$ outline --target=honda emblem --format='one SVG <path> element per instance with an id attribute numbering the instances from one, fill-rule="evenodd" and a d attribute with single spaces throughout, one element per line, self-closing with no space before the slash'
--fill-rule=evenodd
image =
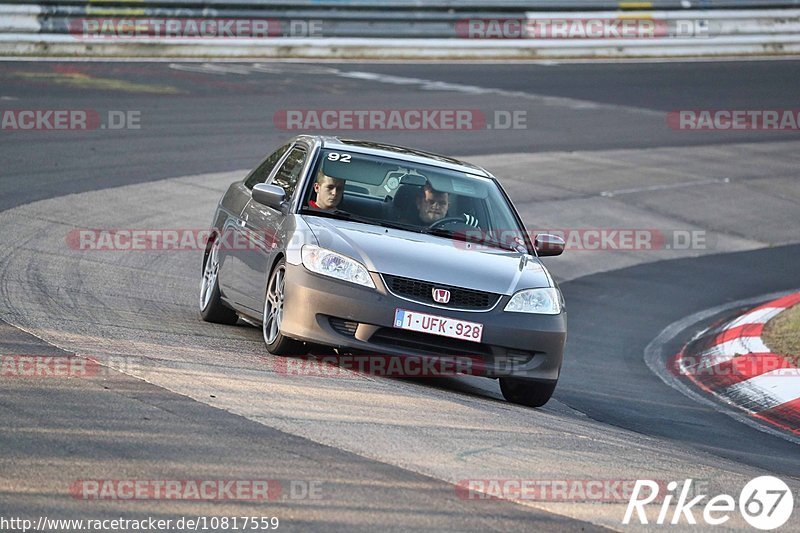
<path id="1" fill-rule="evenodd" d="M 447 304 L 450 300 L 450 291 L 445 289 L 437 288 L 433 288 L 432 291 L 433 300 L 438 303 Z"/>

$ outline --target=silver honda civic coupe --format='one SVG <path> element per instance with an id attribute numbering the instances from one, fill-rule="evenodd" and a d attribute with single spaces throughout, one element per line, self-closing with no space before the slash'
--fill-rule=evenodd
<path id="1" fill-rule="evenodd" d="M 541 406 L 550 399 L 559 377 L 566 336 L 566 309 L 560 290 L 539 257 L 563 253 L 564 241 L 549 233 L 531 236 L 496 178 L 482 168 L 444 156 L 398 146 L 333 137 L 299 135 L 268 156 L 242 180 L 232 183 L 216 208 L 203 261 L 200 312 L 205 321 L 234 325 L 238 319 L 261 325 L 267 349 L 271 354 L 301 356 L 324 347 L 339 354 L 372 354 L 400 359 L 421 358 L 428 362 L 458 357 L 474 362 L 464 372 L 498 379 L 505 399 L 528 406 Z"/>

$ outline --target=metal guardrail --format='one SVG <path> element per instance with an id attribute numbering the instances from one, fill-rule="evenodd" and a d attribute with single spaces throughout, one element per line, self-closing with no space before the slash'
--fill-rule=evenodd
<path id="1" fill-rule="evenodd" d="M 378 9 L 361 8 L 362 0 L 139 0 L 80 3 L 57 2 L 53 0 L 8 0 L 0 5 L 0 54 L 68 53 L 172 55 L 254 55 L 310 57 L 509 57 L 513 58 L 743 54 L 783 54 L 800 52 L 800 8 L 756 9 L 757 5 L 774 5 L 776 0 L 708 0 L 700 3 L 709 9 L 687 9 L 695 0 L 662 1 L 673 9 L 644 9 L 659 2 L 609 2 L 582 0 L 545 0 L 537 3 L 514 0 L 430 0 L 422 1 L 384 0 Z M 529 33 L 516 36 L 469 33 L 471 22 L 517 20 L 521 25 L 550 20 L 579 21 L 588 19 L 651 21 L 658 31 L 644 38 L 605 36 L 598 38 L 570 34 L 557 35 Z M 178 20 L 180 24 L 212 20 L 263 21 L 279 31 L 260 36 L 251 32 L 227 38 L 212 35 L 170 36 L 147 30 L 129 39 L 122 35 L 86 34 L 85 26 L 93 21 L 143 26 L 162 19 Z M 300 34 L 284 31 L 294 22 L 314 23 L 315 33 Z M 542 6 L 584 6 L 585 11 L 530 10 Z M 739 10 L 720 9 L 722 3 L 736 4 Z M 797 6 L 800 0 L 777 1 L 778 4 Z"/>
<path id="2" fill-rule="evenodd" d="M 97 8 L 121 7 L 142 8 L 185 7 L 195 9 L 213 8 L 222 9 L 249 7 L 255 9 L 277 9 L 281 10 L 329 8 L 343 10 L 382 11 L 397 9 L 422 13 L 439 10 L 470 11 L 490 12 L 495 11 L 512 11 L 521 12 L 534 11 L 579 10 L 583 11 L 629 9 L 720 9 L 783 8 L 800 6 L 800 0 L 651 0 L 647 1 L 631 0 L 170 0 L 102 0 L 87 2 L 64 0 L 5 0 L 5 4 L 53 6 L 93 6 Z"/>

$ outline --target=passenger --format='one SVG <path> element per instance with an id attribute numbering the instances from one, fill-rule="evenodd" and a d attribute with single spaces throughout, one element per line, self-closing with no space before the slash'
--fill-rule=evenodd
<path id="1" fill-rule="evenodd" d="M 309 200 L 310 207 L 326 211 L 333 211 L 337 209 L 342 199 L 345 185 L 345 180 L 326 175 L 321 168 L 317 174 L 317 178 L 314 184 L 314 190 L 316 194 L 316 200 Z"/>

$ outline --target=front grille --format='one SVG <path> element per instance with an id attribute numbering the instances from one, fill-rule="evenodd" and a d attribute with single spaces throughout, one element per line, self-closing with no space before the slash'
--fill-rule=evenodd
<path id="1" fill-rule="evenodd" d="M 358 322 L 350 321 L 345 320 L 340 318 L 329 317 L 329 322 L 332 328 L 338 333 L 342 335 L 350 337 L 354 337 L 356 330 L 358 326 Z"/>
<path id="2" fill-rule="evenodd" d="M 428 305 L 433 305 L 456 309 L 479 310 L 487 310 L 493 307 L 499 299 L 500 295 L 475 290 L 456 287 L 384 274 L 383 278 L 390 291 L 396 295 Z M 447 289 L 450 293 L 450 301 L 446 304 L 441 304 L 434 301 L 432 292 L 434 288 L 439 289 Z"/>
<path id="3" fill-rule="evenodd" d="M 406 348 L 415 352 L 439 355 L 456 356 L 476 355 L 485 356 L 490 356 L 492 352 L 489 346 L 477 343 L 435 335 L 392 328 L 380 328 L 370 337 L 370 343 L 387 345 L 396 348 Z"/>

